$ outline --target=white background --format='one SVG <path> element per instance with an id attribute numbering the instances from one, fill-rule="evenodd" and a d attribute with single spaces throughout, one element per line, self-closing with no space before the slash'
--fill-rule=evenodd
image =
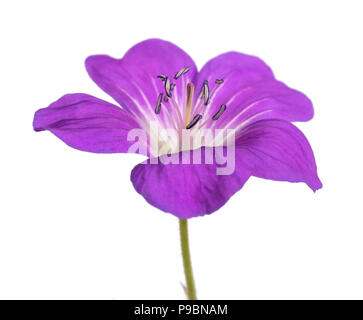
<path id="1" fill-rule="evenodd" d="M 310 141 L 315 153 L 323 189 L 314 194 L 306 185 L 270 181 L 253 178 L 220 210 L 211 215 L 190 220 L 192 258 L 199 299 L 302 299 L 363 298 L 362 124 L 363 120 L 362 90 L 363 86 L 362 12 L 361 1 L 89 1 L 2 1 L 0 7 L 1 166 L 0 237 L 0 298 L 41 299 L 185 299 L 180 282 L 184 280 L 180 250 L 177 218 L 150 206 L 134 190 L 129 178 L 131 168 L 142 160 L 142 156 L 126 154 L 103 155 L 81 152 L 68 147 L 49 132 L 36 133 L 32 131 L 33 114 L 39 108 L 45 107 L 65 93 L 84 92 L 111 101 L 88 77 L 84 68 L 84 60 L 88 55 L 102 53 L 120 58 L 129 47 L 147 38 L 157 37 L 172 41 L 187 51 L 200 67 L 209 59 L 222 52 L 235 50 L 261 57 L 272 67 L 277 78 L 307 94 L 314 101 L 315 117 L 311 122 L 298 124 Z"/>

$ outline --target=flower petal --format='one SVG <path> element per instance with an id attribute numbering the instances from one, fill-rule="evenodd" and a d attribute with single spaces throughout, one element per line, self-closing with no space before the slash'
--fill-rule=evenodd
<path id="1" fill-rule="evenodd" d="M 263 120 L 254 123 L 245 128 L 241 134 L 236 140 L 236 149 L 241 149 L 247 151 L 246 157 L 245 161 L 251 165 L 252 175 L 262 178 L 281 181 L 298 182 L 304 182 L 314 191 L 321 188 L 322 184 L 317 174 L 317 168 L 313 152 L 308 141 L 302 132 L 289 122 L 277 120 Z"/>
<path id="2" fill-rule="evenodd" d="M 116 59 L 103 55 L 90 56 L 86 61 L 86 68 L 90 76 L 103 90 L 109 94 L 122 106 L 126 109 L 135 114 L 139 121 L 146 122 L 150 120 L 164 121 L 164 127 L 175 127 L 175 124 L 169 114 L 175 108 L 171 103 L 163 103 L 161 112 L 157 118 L 154 112 L 157 100 L 160 93 L 165 93 L 164 83 L 156 77 L 161 74 L 169 77 L 171 81 L 177 83 L 172 92 L 173 98 L 178 102 L 184 101 L 186 97 L 186 86 L 188 82 L 192 81 L 197 70 L 194 62 L 187 54 L 178 47 L 169 42 L 157 39 L 151 39 L 142 42 L 136 45 L 129 50 L 122 59 Z M 182 76 L 177 80 L 173 79 L 174 75 L 184 67 L 191 67 L 189 71 Z"/>
<path id="3" fill-rule="evenodd" d="M 251 172 L 248 166 L 244 161 L 244 154 L 236 154 L 235 165 L 235 171 L 230 175 L 217 175 L 216 171 L 220 166 L 216 163 L 222 163 L 219 155 L 215 152 L 217 160 L 210 164 L 206 164 L 203 156 L 208 148 L 200 148 L 202 159 L 201 164 L 182 164 L 183 154 L 189 151 L 180 152 L 176 155 L 179 160 L 179 164 L 162 164 L 164 163 L 153 164 L 149 161 L 135 166 L 131 174 L 131 180 L 137 192 L 141 194 L 150 204 L 164 211 L 183 219 L 209 214 L 217 210 L 226 203 L 229 198 L 243 186 L 250 176 Z M 196 150 L 193 150 L 190 156 L 192 160 Z"/>
<path id="4" fill-rule="evenodd" d="M 260 59 L 254 56 L 244 54 L 236 52 L 227 52 L 216 57 L 208 61 L 199 72 L 196 84 L 199 89 L 205 79 L 211 84 L 214 83 L 216 79 L 221 79 L 225 80 L 232 73 L 237 71 L 242 74 L 244 74 L 244 87 L 260 81 L 274 79 L 273 71 Z"/>
<path id="5" fill-rule="evenodd" d="M 231 196 L 241 188 L 251 175 L 267 179 L 294 182 L 305 182 L 314 191 L 322 187 L 318 175 L 313 152 L 307 140 L 300 130 L 290 123 L 282 120 L 262 120 L 247 126 L 236 139 L 235 160 L 235 171 L 229 175 L 217 175 L 216 170 L 219 166 L 221 159 L 214 160 L 212 164 L 206 164 L 205 158 L 201 159 L 201 164 L 181 164 L 187 150 L 177 154 L 178 164 L 164 164 L 160 161 L 156 164 L 148 162 L 136 165 L 131 174 L 131 180 L 137 192 L 141 194 L 150 204 L 164 211 L 184 219 L 209 214 L 217 210 L 226 203 Z M 204 147 L 200 149 L 203 156 L 208 149 Z M 192 150 L 189 157 L 193 159 L 196 150 Z M 215 156 L 220 154 L 214 152 Z"/>
<path id="6" fill-rule="evenodd" d="M 136 121 L 125 111 L 114 105 L 102 100 L 86 94 L 69 94 L 64 96 L 46 108 L 38 110 L 35 114 L 33 125 L 35 131 L 49 130 L 51 132 L 70 146 L 79 150 L 97 153 L 110 153 L 127 152 L 132 142 L 127 142 L 127 135 L 129 130 L 139 127 Z"/>
<path id="7" fill-rule="evenodd" d="M 195 113 L 202 113 L 206 127 L 221 128 L 233 128 L 238 130 L 247 125 L 253 122 L 264 119 L 280 119 L 290 121 L 305 121 L 310 120 L 313 116 L 313 109 L 311 101 L 302 93 L 288 87 L 280 81 L 275 80 L 271 70 L 263 61 L 258 58 L 236 53 L 227 53 L 216 58 L 207 63 L 198 75 L 197 86 L 201 86 L 204 79 L 208 79 L 211 92 L 210 104 L 206 106 L 200 104 Z M 227 104 L 226 110 L 220 118 L 216 122 L 211 119 L 215 113 L 217 113 L 222 104 Z M 216 78 L 221 78 L 225 81 L 221 84 L 215 84 Z M 237 66 L 234 68 L 233 62 Z"/>

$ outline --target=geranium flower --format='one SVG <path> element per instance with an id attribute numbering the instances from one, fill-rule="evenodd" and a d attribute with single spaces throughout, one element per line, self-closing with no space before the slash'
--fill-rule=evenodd
<path id="1" fill-rule="evenodd" d="M 314 191 L 322 187 L 318 176 L 313 151 L 303 133 L 290 122 L 307 121 L 313 117 L 312 103 L 305 95 L 276 80 L 270 68 L 259 58 L 235 52 L 224 53 L 209 61 L 199 72 L 193 60 L 183 51 L 172 43 L 156 39 L 141 42 L 130 49 L 122 59 L 115 59 L 106 55 L 97 55 L 88 57 L 85 64 L 89 74 L 96 84 L 112 97 L 121 107 L 86 94 L 67 94 L 48 107 L 37 111 L 34 120 L 34 130 L 39 131 L 48 130 L 72 147 L 84 151 L 99 153 L 126 153 L 136 143 L 127 139 L 128 133 L 134 129 L 144 130 L 148 135 L 137 143 L 145 146 L 136 150 L 151 158 L 158 157 L 162 154 L 173 154 L 180 160 L 178 164 L 167 164 L 163 161 L 148 161 L 135 167 L 131 174 L 131 180 L 135 188 L 150 204 L 183 220 L 212 213 L 224 205 L 233 194 L 240 190 L 250 176 L 289 182 L 304 182 Z M 228 175 L 216 175 L 216 169 L 221 166 L 216 156 L 212 163 L 188 164 L 181 161 L 188 149 L 179 143 L 184 128 L 198 141 L 202 129 L 233 129 L 235 133 L 235 171 Z M 225 136 L 206 141 L 201 139 L 189 153 L 193 154 L 214 147 L 224 148 Z M 179 135 L 167 139 L 158 134 L 160 130 L 173 129 Z M 157 142 L 157 150 L 152 148 L 152 140 Z M 185 235 L 186 226 L 180 225 Z M 193 294 L 189 288 L 189 298 Z"/>

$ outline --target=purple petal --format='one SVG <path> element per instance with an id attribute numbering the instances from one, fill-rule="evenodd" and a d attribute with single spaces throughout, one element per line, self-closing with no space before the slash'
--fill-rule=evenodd
<path id="1" fill-rule="evenodd" d="M 236 154 L 235 169 L 234 173 L 230 175 L 217 175 L 216 170 L 219 166 L 214 160 L 214 164 L 206 164 L 202 157 L 202 164 L 182 164 L 183 153 L 188 152 L 187 150 L 177 155 L 180 164 L 151 164 L 148 162 L 137 165 L 132 171 L 131 176 L 131 180 L 137 192 L 141 194 L 150 204 L 164 211 L 184 219 L 209 214 L 217 210 L 226 203 L 229 198 L 243 186 L 250 176 L 251 171 L 244 162 L 244 154 Z M 204 155 L 206 148 L 201 148 L 202 155 Z M 191 159 L 196 151 L 191 151 Z"/>
<path id="2" fill-rule="evenodd" d="M 301 131 L 289 122 L 277 120 L 264 120 L 252 124 L 244 129 L 240 136 L 236 141 L 236 148 L 246 151 L 246 161 L 251 165 L 252 171 L 252 175 L 262 178 L 281 181 L 298 182 L 304 182 L 314 191 L 323 187 L 317 173 L 317 167 L 315 161 L 313 152 L 308 141 Z"/>
<path id="3" fill-rule="evenodd" d="M 194 62 L 186 53 L 172 43 L 157 39 L 151 39 L 142 42 L 136 45 L 129 50 L 122 59 L 116 59 L 103 55 L 90 56 L 86 61 L 86 67 L 90 76 L 103 90 L 109 94 L 123 107 L 133 113 L 142 121 L 155 120 L 165 122 L 165 127 L 172 127 L 170 114 L 174 107 L 169 103 L 163 103 L 162 109 L 157 118 L 154 112 L 157 100 L 160 93 L 165 93 L 164 84 L 157 76 L 162 74 L 170 78 L 171 82 L 177 83 L 172 93 L 176 101 L 181 101 L 186 98 L 186 87 L 187 83 L 192 81 L 197 70 Z M 191 69 L 177 80 L 173 79 L 174 75 L 184 67 L 191 67 Z"/>
<path id="4" fill-rule="evenodd" d="M 245 55 L 236 53 L 227 53 L 209 61 L 197 76 L 197 88 L 201 87 L 203 80 L 207 79 L 210 87 L 211 95 L 210 103 L 208 106 L 200 105 L 194 113 L 202 113 L 207 127 L 222 128 L 232 128 L 239 129 L 253 122 L 264 119 L 280 119 L 290 121 L 305 121 L 310 120 L 313 116 L 313 109 L 311 101 L 302 93 L 288 87 L 284 84 L 274 79 L 271 69 L 261 60 L 255 57 Z M 212 121 L 211 119 L 223 103 L 228 107 L 218 121 Z M 217 78 L 221 78 L 225 81 L 221 84 L 214 84 Z"/>
<path id="5" fill-rule="evenodd" d="M 216 57 L 208 61 L 199 72 L 196 84 L 199 89 L 205 79 L 211 84 L 214 83 L 216 79 L 222 79 L 224 80 L 229 77 L 231 73 L 238 72 L 245 75 L 243 81 L 243 85 L 247 86 L 260 81 L 275 79 L 271 69 L 260 59 L 254 56 L 244 54 L 236 52 L 227 52 Z"/>
<path id="6" fill-rule="evenodd" d="M 140 127 L 131 115 L 120 108 L 114 105 L 89 95 L 85 94 L 69 94 L 64 96 L 46 108 L 38 110 L 35 114 L 33 125 L 35 131 L 49 130 L 51 132 L 71 147 L 84 151 L 99 153 L 111 153 L 126 152 L 132 143 L 127 141 L 127 135 L 129 130 Z"/>
<path id="7" fill-rule="evenodd" d="M 141 194 L 150 204 L 166 212 L 171 213 L 180 218 L 188 218 L 209 214 L 217 210 L 226 203 L 231 196 L 240 189 L 251 175 L 267 179 L 295 182 L 306 182 L 314 191 L 322 187 L 318 175 L 313 152 L 305 136 L 293 125 L 288 122 L 279 120 L 262 120 L 254 123 L 243 129 L 236 141 L 235 170 L 231 175 L 217 175 L 216 170 L 221 160 L 215 161 L 211 164 L 206 164 L 202 157 L 202 164 L 182 164 L 183 154 L 189 151 L 180 152 L 177 156 L 180 164 L 152 164 L 148 162 L 137 165 L 131 173 L 131 179 L 137 192 Z M 194 149 L 189 156 L 193 159 Z M 208 148 L 201 148 L 203 154 Z"/>

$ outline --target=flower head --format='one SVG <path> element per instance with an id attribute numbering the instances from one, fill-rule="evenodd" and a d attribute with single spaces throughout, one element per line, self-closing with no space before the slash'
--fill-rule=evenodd
<path id="1" fill-rule="evenodd" d="M 37 131 L 48 130 L 72 147 L 80 150 L 99 153 L 135 152 L 134 143 L 127 135 L 134 129 L 143 130 L 147 135 L 139 137 L 139 151 L 152 159 L 135 167 L 131 174 L 131 180 L 135 188 L 151 204 L 182 219 L 212 213 L 221 207 L 236 192 L 241 188 L 251 175 L 267 179 L 295 182 L 304 182 L 315 191 L 321 187 L 312 150 L 305 136 L 290 122 L 310 120 L 313 116 L 313 108 L 310 100 L 303 94 L 276 80 L 270 68 L 259 58 L 235 52 L 228 52 L 209 61 L 199 72 L 193 60 L 183 51 L 172 43 L 156 39 L 141 42 L 130 49 L 121 60 L 104 55 L 90 56 L 86 61 L 86 68 L 93 81 L 119 103 L 120 107 L 86 94 L 67 94 L 46 108 L 36 111 L 33 128 Z M 223 152 L 218 154 L 217 149 L 224 151 L 228 145 L 228 132 L 233 132 L 234 141 L 233 158 L 235 163 L 233 173 L 219 176 L 216 171 L 222 164 Z M 192 163 L 183 161 L 187 152 L 192 159 L 198 152 L 202 163 Z M 170 154 L 177 160 L 170 163 L 150 160 Z M 183 144 L 181 138 L 186 130 L 193 141 L 192 146 Z M 159 132 L 173 130 L 176 134 L 166 137 Z M 206 159 L 209 150 L 215 152 L 212 162 Z M 207 137 L 203 135 L 207 129 L 217 133 Z M 222 129 L 230 129 L 225 136 Z"/>

